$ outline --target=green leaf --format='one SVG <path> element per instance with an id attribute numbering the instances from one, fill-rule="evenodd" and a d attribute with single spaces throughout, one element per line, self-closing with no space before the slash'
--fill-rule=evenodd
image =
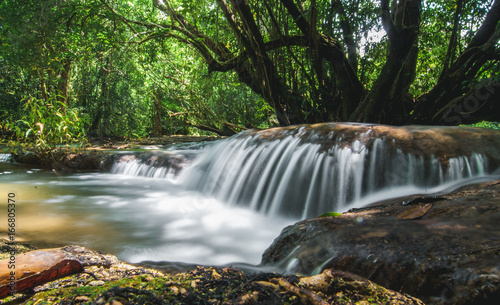
<path id="1" fill-rule="evenodd" d="M 325 217 L 336 217 L 342 215 L 341 213 L 335 212 L 327 212 L 322 214 L 318 217 L 320 218 Z"/>

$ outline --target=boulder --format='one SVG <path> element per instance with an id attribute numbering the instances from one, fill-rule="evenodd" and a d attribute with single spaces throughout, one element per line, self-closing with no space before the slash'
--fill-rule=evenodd
<path id="1" fill-rule="evenodd" d="M 71 257 L 68 252 L 61 249 L 47 249 L 32 251 L 16 255 L 13 255 L 7 259 L 0 261 L 0 299 L 12 294 L 32 289 L 37 286 L 53 280 L 83 271 L 83 267 L 79 261 Z"/>
<path id="2" fill-rule="evenodd" d="M 395 126 L 372 124 L 350 123 L 321 123 L 280 127 L 261 130 L 250 130 L 239 134 L 241 135 L 257 137 L 263 142 L 267 142 L 282 139 L 289 136 L 299 139 L 305 143 L 313 143 L 322 145 L 326 151 L 332 146 L 351 147 L 356 140 L 371 150 L 375 139 L 382 140 L 394 149 L 398 149 L 405 153 L 423 156 L 436 156 L 444 160 L 459 156 L 469 156 L 476 152 L 481 153 L 493 162 L 496 167 L 500 166 L 500 132 L 494 129 L 436 126 Z"/>
<path id="3" fill-rule="evenodd" d="M 385 202 L 378 205 L 349 211 L 339 216 L 308 219 L 285 228 L 263 255 L 262 264 L 277 266 L 290 272 L 306 274 L 316 274 L 329 268 L 358 274 L 384 287 L 413 295 L 430 304 L 496 304 L 500 296 L 500 181 L 493 181 L 464 187 L 447 195 L 424 197 L 415 196 Z"/>

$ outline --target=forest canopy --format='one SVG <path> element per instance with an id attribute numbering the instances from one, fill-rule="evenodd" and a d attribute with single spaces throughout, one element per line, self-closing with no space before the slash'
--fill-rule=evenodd
<path id="1" fill-rule="evenodd" d="M 44 0 L 40 1 L 4 0 L 0 5 L 0 131 L 4 138 L 14 137 L 35 140 L 39 143 L 77 141 L 82 137 L 143 137 L 149 135 L 202 133 L 213 132 L 222 135 L 231 135 L 244 129 L 329 121 L 350 121 L 399 125 L 410 124 L 458 125 L 487 121 L 500 121 L 500 0 L 389 0 L 371 1 L 349 0 L 262 0 L 151 0 Z"/>

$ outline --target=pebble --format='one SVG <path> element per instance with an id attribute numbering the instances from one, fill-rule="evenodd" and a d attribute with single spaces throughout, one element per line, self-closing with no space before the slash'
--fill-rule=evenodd
<path id="1" fill-rule="evenodd" d="M 192 288 L 197 288 L 198 284 L 201 283 L 201 280 L 197 279 L 192 281 L 191 282 L 190 284 Z"/>
<path id="2" fill-rule="evenodd" d="M 93 286 L 99 286 L 104 284 L 105 282 L 101 280 L 96 280 L 98 281 L 93 281 L 88 284 L 88 285 Z"/>
<path id="3" fill-rule="evenodd" d="M 79 303 L 80 302 L 86 302 L 90 301 L 90 298 L 86 296 L 79 296 L 75 298 L 75 302 Z"/>

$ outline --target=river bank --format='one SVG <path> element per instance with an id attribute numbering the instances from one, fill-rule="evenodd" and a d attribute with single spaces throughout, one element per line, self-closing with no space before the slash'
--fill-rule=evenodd
<path id="1" fill-rule="evenodd" d="M 328 269 L 316 276 L 308 277 L 286 276 L 276 273 L 248 273 L 236 268 L 228 267 L 205 267 L 199 266 L 187 272 L 171 274 L 132 265 L 118 260 L 114 256 L 91 251 L 79 246 L 69 246 L 64 248 L 33 251 L 17 255 L 17 261 L 24 255 L 32 254 L 31 266 L 21 266 L 17 272 L 28 273 L 46 260 L 47 255 L 65 255 L 65 262 L 80 265 L 81 269 L 74 268 L 74 274 L 61 278 L 54 275 L 61 271 L 60 263 L 63 258 L 35 274 L 31 274 L 24 279 L 37 277 L 41 285 L 26 288 L 24 292 L 0 300 L 0 304 L 68 304 L 213 304 L 338 304 L 423 304 L 420 300 L 384 288 L 356 275 Z M 17 251 L 32 250 L 29 246 L 10 243 L 2 240 L 0 246 L 3 251 L 9 251 L 15 247 Z M 8 291 L 5 281 L 0 281 L 0 293 Z M 21 285 L 22 279 L 18 279 L 17 285 Z M 44 279 L 52 279 L 47 283 L 43 283 Z"/>
<path id="2" fill-rule="evenodd" d="M 73 147 L 59 148 L 55 149 L 49 153 L 42 154 L 38 154 L 31 151 L 16 152 L 12 153 L 12 161 L 25 164 L 34 165 L 53 170 L 58 173 L 62 174 L 75 172 L 96 171 L 109 169 L 110 164 L 105 163 L 108 161 L 111 162 L 111 155 L 114 153 L 128 151 L 149 151 L 161 149 L 167 147 L 182 145 L 188 143 L 201 143 L 219 140 L 226 137 L 214 136 L 199 136 L 173 135 L 169 136 L 153 137 L 144 139 L 124 140 L 114 140 L 110 139 L 104 140 L 91 140 L 88 146 L 77 148 Z M 8 146 L 3 148 L 8 150 Z"/>

